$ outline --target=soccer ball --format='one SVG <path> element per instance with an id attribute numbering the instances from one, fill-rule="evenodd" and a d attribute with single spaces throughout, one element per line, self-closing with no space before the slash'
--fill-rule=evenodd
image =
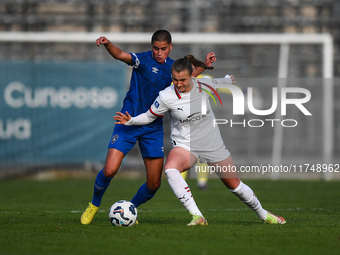
<path id="1" fill-rule="evenodd" d="M 109 219 L 113 226 L 133 226 L 135 223 L 137 219 L 138 214 L 137 209 L 130 201 L 122 200 L 117 202 L 112 205 L 109 211 Z"/>

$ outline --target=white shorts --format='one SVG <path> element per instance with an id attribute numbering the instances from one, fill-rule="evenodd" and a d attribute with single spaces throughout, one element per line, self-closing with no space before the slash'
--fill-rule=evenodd
<path id="1" fill-rule="evenodd" d="M 177 147 L 178 146 L 183 148 L 191 153 L 195 156 L 197 160 L 200 158 L 201 158 L 201 163 L 212 162 L 210 163 L 219 162 L 229 157 L 230 156 L 230 152 L 229 151 L 226 147 L 227 146 L 223 145 L 219 148 L 217 150 L 209 151 L 204 151 L 190 150 L 190 149 L 187 145 L 176 143 L 177 144 L 172 146 L 175 147 Z"/>

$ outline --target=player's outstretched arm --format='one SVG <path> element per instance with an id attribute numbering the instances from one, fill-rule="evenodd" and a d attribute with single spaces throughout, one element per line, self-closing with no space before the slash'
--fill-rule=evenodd
<path id="1" fill-rule="evenodd" d="M 116 112 L 116 114 L 118 115 L 114 116 L 114 120 L 116 120 L 116 123 L 114 124 L 121 124 L 129 126 L 134 125 L 146 125 L 154 121 L 157 117 L 150 112 L 150 110 L 148 110 L 148 111 L 139 115 L 135 117 L 131 117 L 129 113 L 126 110 L 126 114 L 124 114 L 120 112 Z"/>
<path id="2" fill-rule="evenodd" d="M 223 84 L 227 85 L 231 85 L 236 84 L 236 81 L 234 81 L 234 76 L 232 75 L 228 75 L 228 74 L 223 78 L 213 78 L 214 82 L 215 81 L 214 83 L 223 85 Z M 220 86 L 219 88 L 221 88 Z"/>
<path id="3" fill-rule="evenodd" d="M 116 59 L 124 62 L 128 64 L 131 64 L 132 62 L 132 58 L 130 54 L 126 52 L 125 52 L 115 45 L 110 42 L 105 36 L 101 36 L 96 40 L 96 44 L 99 48 L 100 45 L 104 45 L 108 52 Z"/>

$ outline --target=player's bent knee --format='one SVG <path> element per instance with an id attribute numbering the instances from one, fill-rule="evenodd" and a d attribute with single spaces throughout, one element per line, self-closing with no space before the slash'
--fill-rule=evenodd
<path id="1" fill-rule="evenodd" d="M 119 169 L 107 167 L 104 167 L 103 174 L 104 172 L 104 176 L 109 178 L 110 177 L 114 177 L 118 170 Z"/>
<path id="2" fill-rule="evenodd" d="M 161 181 L 157 181 L 155 182 L 147 183 L 148 188 L 153 191 L 157 191 L 160 187 L 161 185 Z"/>
<path id="3" fill-rule="evenodd" d="M 186 170 L 188 169 L 184 167 L 177 164 L 175 164 L 169 163 L 171 164 L 166 164 L 164 167 L 164 169 L 175 169 L 179 171 L 180 173 L 185 171 Z"/>

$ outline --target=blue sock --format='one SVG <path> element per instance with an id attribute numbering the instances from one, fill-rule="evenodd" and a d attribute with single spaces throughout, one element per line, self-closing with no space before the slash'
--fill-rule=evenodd
<path id="1" fill-rule="evenodd" d="M 106 177 L 104 174 L 102 169 L 97 175 L 94 186 L 94 192 L 92 202 L 92 204 L 98 207 L 100 206 L 101 202 L 103 196 L 113 177 Z"/>
<path id="2" fill-rule="evenodd" d="M 132 203 L 137 207 L 141 204 L 145 203 L 146 202 L 152 198 L 155 195 L 156 191 L 153 191 L 148 188 L 146 183 L 144 183 L 139 189 L 138 191 L 131 201 L 131 203 Z"/>

